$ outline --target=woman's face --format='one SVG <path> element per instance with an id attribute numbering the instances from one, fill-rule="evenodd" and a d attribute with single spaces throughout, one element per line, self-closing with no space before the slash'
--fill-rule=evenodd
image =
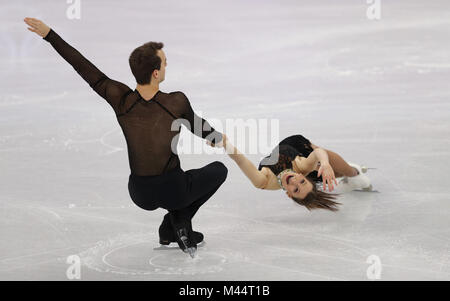
<path id="1" fill-rule="evenodd" d="M 307 194 L 313 190 L 313 184 L 307 180 L 305 176 L 301 174 L 293 172 L 288 172 L 283 175 L 281 180 L 283 186 L 286 190 L 286 194 L 290 197 L 294 197 L 298 198 L 303 199 L 305 198 Z"/>

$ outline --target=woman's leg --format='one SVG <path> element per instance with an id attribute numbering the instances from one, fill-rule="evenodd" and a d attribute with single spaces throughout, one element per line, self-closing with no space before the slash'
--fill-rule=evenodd
<path id="1" fill-rule="evenodd" d="M 335 174 L 335 177 L 340 177 L 344 176 L 351 177 L 358 175 L 358 171 L 354 168 L 349 165 L 340 155 L 330 150 L 325 149 L 327 153 L 329 160 L 330 164 L 332 167 Z"/>

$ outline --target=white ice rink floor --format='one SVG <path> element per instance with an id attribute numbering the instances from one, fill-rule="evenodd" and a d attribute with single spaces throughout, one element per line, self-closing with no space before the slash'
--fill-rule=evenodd
<path id="1" fill-rule="evenodd" d="M 81 259 L 81 280 L 367 280 L 372 264 L 368 258 L 374 254 L 381 262 L 380 280 L 450 280 L 450 187 L 448 183 L 450 168 L 450 5 L 448 1 L 381 1 L 381 20 L 368 20 L 366 13 L 368 5 L 365 0 L 333 1 L 203 1 L 81 1 L 81 20 L 71 20 L 66 17 L 67 1 L 0 1 L 0 280 L 66 280 L 67 256 L 76 255 Z M 41 18 L 110 77 L 124 82 L 134 89 L 135 83 L 128 66 L 128 56 L 134 48 L 148 41 L 162 41 L 168 60 L 166 79 L 159 88 L 165 92 L 181 90 L 188 96 L 194 108 L 207 119 L 280 119 L 280 138 L 301 133 L 315 144 L 337 152 L 346 160 L 376 168 L 368 173 L 378 193 L 350 192 L 339 199 L 343 204 L 339 212 L 313 211 L 297 206 L 279 191 L 256 190 L 226 154 L 181 155 L 182 169 L 198 168 L 214 160 L 222 160 L 229 169 L 227 181 L 199 212 L 192 223 L 207 237 L 194 261 L 176 248 L 165 250 L 159 247 L 157 232 L 164 210 L 146 212 L 133 205 L 127 190 L 129 170 L 125 141 L 113 111 L 46 42 L 27 30 L 22 20 L 25 16 Z M 249 156 L 256 165 L 261 156 Z"/>

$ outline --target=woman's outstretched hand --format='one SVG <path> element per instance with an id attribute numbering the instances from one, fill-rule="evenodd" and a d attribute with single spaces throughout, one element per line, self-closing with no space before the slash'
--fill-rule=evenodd
<path id="1" fill-rule="evenodd" d="M 48 26 L 40 20 L 33 18 L 28 18 L 28 17 L 24 19 L 24 22 L 29 26 L 27 29 L 37 34 L 42 37 L 45 37 L 50 31 L 50 27 Z"/>
<path id="2" fill-rule="evenodd" d="M 333 182 L 338 186 L 337 181 L 335 178 L 334 172 L 330 164 L 326 163 L 327 164 L 322 163 L 318 171 L 318 176 L 319 178 L 322 174 L 323 188 L 324 192 L 326 189 L 326 184 L 328 184 L 329 191 L 331 191 L 334 189 Z"/>

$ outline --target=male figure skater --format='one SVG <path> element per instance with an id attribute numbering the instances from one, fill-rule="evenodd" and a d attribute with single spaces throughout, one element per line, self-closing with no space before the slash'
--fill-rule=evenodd
<path id="1" fill-rule="evenodd" d="M 40 20 L 32 18 L 24 18 L 29 30 L 36 33 L 50 43 L 53 47 L 101 97 L 105 99 L 113 108 L 126 140 L 131 173 L 129 177 L 128 186 L 130 196 L 136 205 L 146 210 L 161 208 L 168 210 L 159 229 L 160 243 L 166 245 L 176 241 L 182 250 L 194 257 L 197 246 L 203 239 L 202 233 L 193 231 L 191 220 L 197 211 L 217 190 L 227 178 L 227 168 L 218 160 L 201 168 L 183 171 L 180 166 L 180 162 L 176 150 L 180 129 L 179 121 L 197 136 L 207 139 L 211 143 L 220 145 L 223 136 L 208 124 L 209 123 L 194 113 L 187 97 L 181 92 L 166 93 L 159 90 L 159 84 L 164 80 L 167 61 L 163 48 L 163 43 L 149 42 L 135 49 L 129 57 L 130 68 L 137 82 L 136 89 L 132 90 L 124 84 L 109 78 L 74 48 L 66 42 L 54 31 Z M 173 131 L 172 124 L 176 119 L 179 127 Z"/>

